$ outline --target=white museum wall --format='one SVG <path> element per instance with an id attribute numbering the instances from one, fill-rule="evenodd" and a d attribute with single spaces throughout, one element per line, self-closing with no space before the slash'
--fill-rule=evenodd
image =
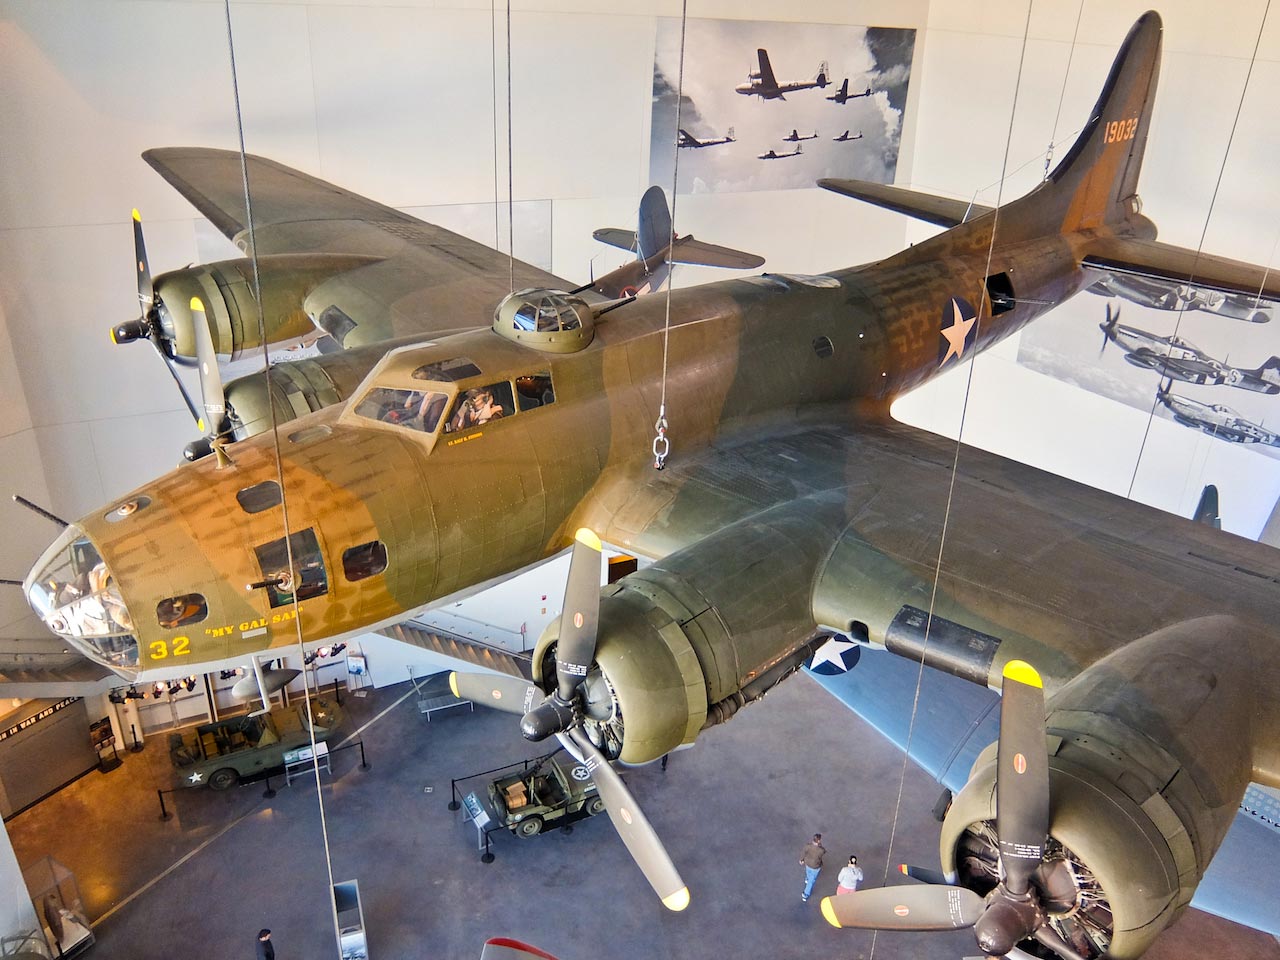
<path id="1" fill-rule="evenodd" d="M 1020 87 L 1016 85 L 1028 5 L 1016 2 L 932 4 L 922 51 L 928 70 L 920 101 L 912 187 L 966 199 L 994 205 L 1008 137 L 1010 176 L 1003 193 L 1007 202 L 1040 182 L 1047 143 L 1056 139 L 1055 160 L 1062 157 L 1096 101 L 1116 49 L 1134 20 L 1150 6 L 1150 2 L 1086 3 L 1034 5 Z M 1266 4 L 1249 0 L 1214 8 L 1179 0 L 1159 5 L 1165 28 L 1162 72 L 1140 188 L 1144 212 L 1157 222 L 1160 240 L 1196 249 L 1203 233 L 1205 251 L 1274 266 L 1280 219 L 1280 185 L 1273 173 L 1279 142 L 1273 93 L 1280 79 L 1280 25 L 1267 25 L 1246 92 L 1244 84 Z M 1029 370 L 1017 363 L 1018 335 L 976 361 L 963 441 L 1183 515 L 1192 513 L 1204 484 L 1215 483 L 1220 489 L 1224 528 L 1256 538 L 1280 497 L 1280 462 L 1243 445 L 1230 444 Z M 969 369 L 960 368 L 894 405 L 895 415 L 914 424 L 956 437 Z M 1082 294 L 1058 310 L 1100 342 L 1105 299 Z M 1144 327 L 1137 306 L 1124 304 L 1125 320 Z M 908 231 L 913 241 L 937 232 L 919 224 Z M 1261 362 L 1266 356 L 1231 358 L 1243 366 Z M 1212 197 L 1225 154 L 1228 158 L 1216 199 Z M 1214 399 L 1233 406 L 1235 390 Z M 1271 353 L 1280 353 L 1278 328 Z M 1018 105 L 1010 131 L 1015 88 Z M 1071 46 L 1079 10 L 1079 35 Z M 1237 105 L 1242 111 L 1232 139 Z M 1274 429 L 1280 417 L 1264 423 Z"/>

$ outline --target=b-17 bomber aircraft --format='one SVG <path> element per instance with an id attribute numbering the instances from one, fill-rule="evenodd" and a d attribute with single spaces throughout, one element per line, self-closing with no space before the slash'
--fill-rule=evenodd
<path id="1" fill-rule="evenodd" d="M 682 128 L 678 130 L 678 138 L 676 144 L 677 148 L 689 148 L 696 149 L 736 142 L 733 127 L 729 128 L 724 138 L 709 138 L 704 140 L 695 137 Z"/>
<path id="2" fill-rule="evenodd" d="M 1039 187 L 996 210 L 867 181 L 822 181 L 824 187 L 951 228 L 884 260 L 818 275 L 766 274 L 671 291 L 667 297 L 592 304 L 554 280 L 507 294 L 507 257 L 258 157 L 247 157 L 258 258 L 349 257 L 353 273 L 377 269 L 390 235 L 414 251 L 343 309 L 354 322 L 410 287 L 436 306 L 411 313 L 421 340 L 389 349 L 350 398 L 191 462 L 72 523 L 38 561 L 24 585 L 31 604 L 61 637 L 123 676 L 368 631 L 574 546 L 563 616 L 537 642 L 530 680 L 454 679 L 519 716 L 526 737 L 559 737 L 591 767 L 614 822 L 654 890 L 674 909 L 690 901 L 678 869 L 606 761 L 649 762 L 684 744 L 766 693 L 837 633 L 1006 696 L 999 750 L 981 753 L 944 819 L 939 851 L 945 884 L 877 900 L 856 892 L 833 900 L 827 912 L 839 923 L 916 929 L 973 924 L 992 955 L 1023 947 L 1066 958 L 1135 958 L 1201 894 L 1238 919 L 1275 932 L 1274 831 L 1254 822 L 1245 853 L 1271 851 L 1270 867 L 1205 872 L 1240 824 L 1237 811 L 1249 785 L 1280 786 L 1280 658 L 1275 657 L 1280 557 L 1273 549 L 893 422 L 892 400 L 993 345 L 1097 280 L 1099 264 L 1277 299 L 1280 281 L 1260 267 L 1160 243 L 1137 198 L 1160 61 L 1162 22 L 1149 12 L 1131 30 L 1076 143 Z M 194 148 L 161 151 L 166 175 L 232 239 L 248 231 L 238 153 Z M 654 561 L 598 591 L 600 540 Z"/>
<path id="3" fill-rule="evenodd" d="M 1280 392 L 1280 357 L 1273 356 L 1257 369 L 1237 368 L 1211 357 L 1198 347 L 1178 336 L 1162 336 L 1119 323 L 1119 311 L 1107 306 L 1106 322 L 1099 325 L 1104 334 L 1103 349 L 1109 341 L 1116 343 L 1125 353 L 1125 360 L 1134 365 L 1155 371 L 1165 378 L 1203 385 L 1227 385 L 1254 392 L 1274 395 Z"/>
<path id="4" fill-rule="evenodd" d="M 815 88 L 825 88 L 829 83 L 829 69 L 826 61 L 822 61 L 813 79 L 806 81 L 791 81 L 779 83 L 776 79 L 769 60 L 768 53 L 763 47 L 757 50 L 758 62 L 758 70 L 748 72 L 748 81 L 735 87 L 737 93 L 749 96 L 758 96 L 765 100 L 772 99 L 785 100 L 785 94 Z"/>
<path id="5" fill-rule="evenodd" d="M 833 95 L 826 97 L 826 99 L 842 105 L 846 103 L 850 100 L 872 96 L 872 89 L 868 86 L 865 91 L 861 93 L 849 94 L 848 90 L 849 84 L 848 78 L 845 78 L 842 83 L 840 89 Z"/>
<path id="6" fill-rule="evenodd" d="M 833 138 L 833 142 L 845 142 L 863 139 L 863 133 L 860 131 L 858 135 L 850 136 L 850 131 L 846 130 L 840 135 Z"/>
<path id="7" fill-rule="evenodd" d="M 794 151 L 779 154 L 772 147 L 764 153 L 757 156 L 757 159 L 764 160 L 775 160 L 801 156 L 802 154 L 802 147 L 798 143 Z"/>
<path id="8" fill-rule="evenodd" d="M 819 133 L 815 130 L 812 135 L 800 135 L 797 129 L 793 128 L 792 132 L 787 136 L 783 138 L 784 142 L 797 142 L 808 140 L 817 139 Z"/>
<path id="9" fill-rule="evenodd" d="M 1171 393 L 1171 385 L 1166 381 L 1157 390 L 1157 400 L 1171 412 L 1175 420 L 1182 425 L 1198 429 L 1209 435 L 1229 442 L 1247 444 L 1259 444 L 1280 447 L 1280 435 L 1268 430 L 1263 426 L 1248 419 L 1223 404 L 1209 404 Z"/>

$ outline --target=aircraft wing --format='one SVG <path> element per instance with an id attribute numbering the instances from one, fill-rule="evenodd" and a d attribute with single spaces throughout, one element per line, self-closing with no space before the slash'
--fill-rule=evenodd
<path id="1" fill-rule="evenodd" d="M 608 227 L 596 229 L 593 233 L 593 239 L 633 253 L 637 251 L 637 236 L 636 231 L 619 228 Z"/>
<path id="2" fill-rule="evenodd" d="M 696 569 L 705 583 L 733 582 L 735 595 L 754 597 L 753 617 L 791 598 L 797 562 L 814 557 L 801 616 L 857 635 L 860 626 L 878 646 L 909 609 L 932 610 L 963 628 L 950 634 L 938 625 L 932 643 L 954 654 L 960 677 L 873 649 L 845 677 L 821 681 L 880 728 L 945 785 L 960 786 L 979 748 L 994 739 L 996 716 L 986 666 L 1013 658 L 1029 660 L 1041 672 L 1050 698 L 1104 659 L 1139 650 L 1151 677 L 1159 666 L 1185 681 L 1198 671 L 1215 672 L 1224 700 L 1155 734 L 1164 749 L 1198 756 L 1190 740 L 1213 735 L 1218 719 L 1242 709 L 1258 724 L 1247 736 L 1260 770 L 1280 769 L 1280 737 L 1274 737 L 1280 686 L 1271 637 L 1248 631 L 1224 637 L 1222 622 L 1204 621 L 1234 662 L 1158 661 L 1168 633 L 1210 615 L 1235 614 L 1247 623 L 1274 623 L 1275 584 L 1280 582 L 1280 555 L 1270 548 L 1146 506 L 900 424 L 883 422 L 849 424 L 842 410 L 821 421 L 789 424 L 721 438 L 710 447 L 683 458 L 676 441 L 666 468 L 601 486 L 581 518 L 615 545 L 661 558 L 653 569 Z M 1232 842 L 1199 888 L 1197 904 L 1220 913 L 1228 901 L 1241 905 L 1227 915 L 1265 930 L 1280 929 L 1272 886 L 1231 858 L 1252 849 Z M 917 677 L 923 691 L 911 730 Z M 1280 837 L 1270 836 L 1269 849 L 1279 853 Z M 735 615 L 721 606 L 715 616 Z"/>
<path id="3" fill-rule="evenodd" d="M 898 187 L 862 180 L 834 178 L 824 178 L 817 181 L 820 187 L 940 226 L 949 228 L 990 212 L 993 208 L 977 204 Z"/>
<path id="4" fill-rule="evenodd" d="M 1266 301 L 1280 302 L 1280 271 L 1274 270 L 1157 241 L 1128 237 L 1109 237 L 1090 240 L 1086 253 L 1081 259 L 1081 266 L 1101 271 L 1187 285 L 1229 294 L 1240 294 Z"/>
<path id="5" fill-rule="evenodd" d="M 318 317 L 331 307 L 341 317 L 330 332 L 347 347 L 388 339 L 489 324 L 495 305 L 511 290 L 511 264 L 506 254 L 271 160 L 249 154 L 246 159 L 252 202 L 253 238 L 258 254 L 343 253 L 377 257 L 378 261 L 341 275 L 321 286 L 307 309 Z M 187 146 L 147 150 L 142 157 L 222 232 L 245 251 L 249 248 L 248 222 L 239 152 Z M 521 261 L 514 261 L 514 286 L 564 288 L 575 285 Z"/>
<path id="6" fill-rule="evenodd" d="M 767 90 L 778 90 L 778 84 L 774 75 L 767 52 L 764 48 L 758 49 L 759 76 L 761 87 Z"/>

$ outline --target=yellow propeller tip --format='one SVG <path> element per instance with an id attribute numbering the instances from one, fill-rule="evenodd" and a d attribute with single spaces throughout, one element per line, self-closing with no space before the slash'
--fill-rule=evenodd
<path id="1" fill-rule="evenodd" d="M 191 310 L 203 312 L 204 308 L 202 301 L 199 297 L 192 297 L 189 305 Z"/>
<path id="2" fill-rule="evenodd" d="M 197 423 L 197 430 L 201 432 L 201 433 L 205 432 L 206 427 L 203 418 L 198 418 Z"/>
<path id="3" fill-rule="evenodd" d="M 674 912 L 678 912 L 683 910 L 690 904 L 690 895 L 687 886 L 682 888 L 678 891 L 662 899 L 663 905 Z"/>
<path id="4" fill-rule="evenodd" d="M 600 538 L 590 528 L 584 527 L 578 530 L 575 535 L 576 540 L 597 551 L 602 550 L 602 544 Z"/>
<path id="5" fill-rule="evenodd" d="M 459 691 L 456 672 L 450 672 L 449 679 L 449 686 L 452 693 L 456 698 L 462 699 L 461 695 Z"/>
<path id="6" fill-rule="evenodd" d="M 842 928 L 842 925 L 837 918 L 831 897 L 824 897 L 821 902 L 821 909 L 823 916 L 829 924 L 837 928 Z"/>
<path id="7" fill-rule="evenodd" d="M 1003 677 L 1037 688 L 1043 688 L 1043 682 L 1038 672 L 1027 662 L 1020 660 L 1010 660 L 1003 669 Z"/>
<path id="8" fill-rule="evenodd" d="M 116 333 L 116 329 L 113 327 L 110 331 L 110 337 L 112 343 L 118 345 L 119 341 L 117 340 Z"/>
<path id="9" fill-rule="evenodd" d="M 137 222 L 141 221 L 140 211 L 135 207 L 132 211 L 132 219 Z"/>

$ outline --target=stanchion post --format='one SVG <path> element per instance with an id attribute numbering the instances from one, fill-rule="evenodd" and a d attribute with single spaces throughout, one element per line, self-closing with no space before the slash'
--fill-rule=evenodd
<path id="1" fill-rule="evenodd" d="M 164 791 L 158 788 L 156 792 L 159 802 L 161 811 L 160 820 L 162 821 L 166 821 L 170 819 L 171 815 L 167 810 L 163 795 Z"/>
<path id="2" fill-rule="evenodd" d="M 362 739 L 357 742 L 359 746 L 361 755 L 361 762 L 360 769 L 363 771 L 367 771 L 370 767 L 366 760 L 364 747 Z"/>
<path id="3" fill-rule="evenodd" d="M 272 799 L 277 795 L 277 791 L 273 789 L 270 783 L 270 776 L 268 775 L 265 779 L 266 788 L 261 796 L 265 799 Z"/>
<path id="4" fill-rule="evenodd" d="M 139 752 L 143 749 L 143 745 L 139 740 L 137 734 L 136 726 L 131 723 L 130 725 L 131 735 L 133 739 L 133 742 L 129 749 L 133 753 Z"/>
<path id="5" fill-rule="evenodd" d="M 488 864 L 493 862 L 495 857 L 491 849 L 490 833 L 486 830 L 483 834 L 484 837 L 485 851 L 480 859 L 482 863 Z"/>
<path id="6" fill-rule="evenodd" d="M 451 811 L 457 811 L 461 806 L 456 793 L 456 779 L 451 779 L 451 800 L 448 805 L 448 809 Z"/>

